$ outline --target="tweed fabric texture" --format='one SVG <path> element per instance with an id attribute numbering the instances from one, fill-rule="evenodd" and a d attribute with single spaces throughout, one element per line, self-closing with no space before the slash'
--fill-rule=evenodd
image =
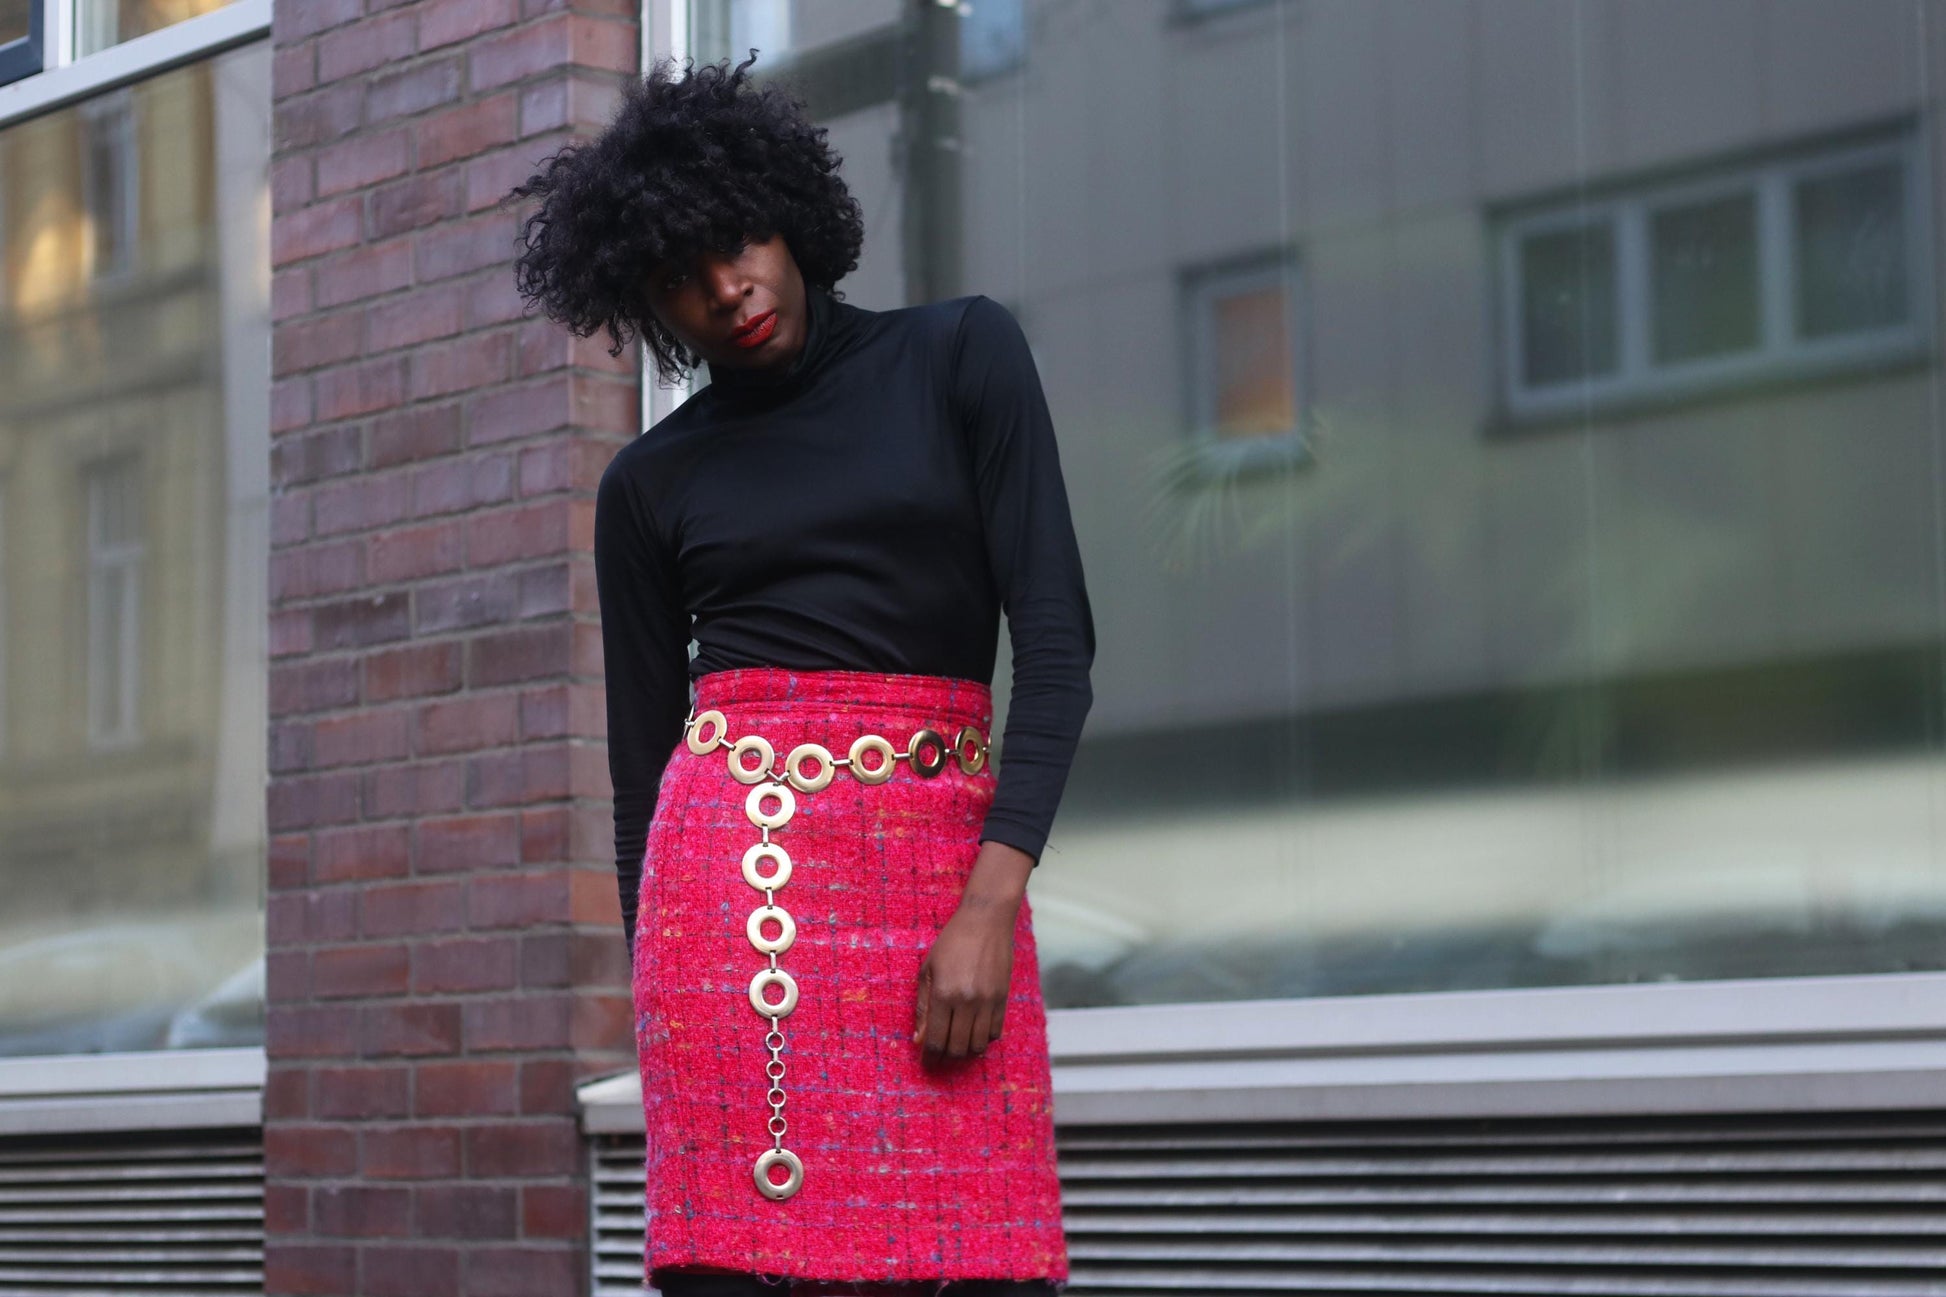
<path id="1" fill-rule="evenodd" d="M 979 681 L 931 675 L 758 667 L 707 672 L 696 679 L 695 713 L 715 708 L 727 716 L 726 746 L 699 756 L 680 740 L 665 771 L 645 844 L 632 983 L 647 1140 L 646 1275 L 663 1266 L 712 1265 L 806 1282 L 792 1291 L 821 1292 L 826 1284 L 1041 1278 L 1063 1288 L 1069 1274 L 1056 1169 L 1048 1043 L 1030 904 L 1019 905 L 1004 1030 L 982 1055 L 928 1065 L 914 1040 L 919 965 L 956 907 L 979 850 L 979 833 L 996 788 L 993 762 L 969 775 L 953 760 L 929 779 L 902 760 L 890 780 L 869 786 L 842 770 L 820 791 L 795 793 L 795 812 L 770 838 L 789 852 L 793 871 L 775 899 L 796 920 L 796 941 L 777 958 L 799 987 L 798 1005 L 782 1018 L 786 1146 L 803 1160 L 803 1185 L 788 1199 L 772 1202 L 755 1187 L 753 1163 L 774 1142 L 768 1131 L 766 1019 L 748 1000 L 750 980 L 769 960 L 750 943 L 745 921 L 765 897 L 742 877 L 742 855 L 763 836 L 745 813 L 750 787 L 730 775 L 727 743 L 756 733 L 772 743 L 778 763 L 799 743 L 816 742 L 841 757 L 860 734 L 879 733 L 903 752 L 916 729 L 931 726 L 951 741 L 963 724 L 991 733 L 991 690 Z"/>

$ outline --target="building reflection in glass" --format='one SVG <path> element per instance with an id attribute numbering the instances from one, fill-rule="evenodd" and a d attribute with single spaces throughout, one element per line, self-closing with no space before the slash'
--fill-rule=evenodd
<path id="1" fill-rule="evenodd" d="M 0 1053 L 18 1055 L 247 1044 L 262 1040 L 268 421 L 268 46 L 262 42 L 0 129 L 0 732 Z"/>

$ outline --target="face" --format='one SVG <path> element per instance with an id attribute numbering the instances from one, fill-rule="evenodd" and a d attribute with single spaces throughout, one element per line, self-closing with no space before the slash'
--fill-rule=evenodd
<path id="1" fill-rule="evenodd" d="M 786 365 L 801 351 L 806 335 L 806 292 L 802 275 L 781 233 L 762 240 L 747 240 L 741 247 L 696 253 L 687 264 L 672 261 L 654 267 L 643 288 L 648 306 L 667 329 L 712 366 L 764 368 Z"/>

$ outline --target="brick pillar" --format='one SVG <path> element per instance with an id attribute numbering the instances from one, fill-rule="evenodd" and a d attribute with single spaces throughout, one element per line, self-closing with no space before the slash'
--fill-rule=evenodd
<path id="1" fill-rule="evenodd" d="M 576 342 L 545 319 L 523 319 L 510 268 L 520 213 L 494 203 L 550 151 L 605 124 L 640 48 L 634 0 L 278 0 L 274 19 L 273 388 L 266 1168 L 266 1294 L 585 1294 L 590 1193 L 572 1098 L 577 1080 L 634 1065 L 625 955 L 616 905 L 591 542 L 594 485 L 615 449 L 639 428 L 636 352 L 610 359 L 601 338 Z"/>

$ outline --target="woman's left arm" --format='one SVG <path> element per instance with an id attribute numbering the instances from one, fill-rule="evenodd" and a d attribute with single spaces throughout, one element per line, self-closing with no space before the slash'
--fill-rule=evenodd
<path id="1" fill-rule="evenodd" d="M 1010 974 L 1016 913 L 1030 873 L 1039 863 L 1092 700 L 1090 673 L 1096 647 L 1093 619 L 1047 400 L 1024 333 L 1013 315 L 992 298 L 972 296 L 952 340 L 952 403 L 970 447 L 990 566 L 1006 613 L 1012 657 L 1012 688 L 994 799 L 982 825 L 980 850 L 960 903 L 922 965 L 916 1040 L 925 1040 L 927 1051 L 956 1057 L 979 1052 L 1000 1032 Z"/>

